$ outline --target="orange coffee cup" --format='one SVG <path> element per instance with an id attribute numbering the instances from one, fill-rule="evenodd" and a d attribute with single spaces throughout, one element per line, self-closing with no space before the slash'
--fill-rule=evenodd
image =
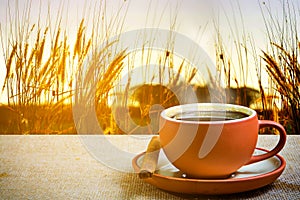
<path id="1" fill-rule="evenodd" d="M 160 129 L 159 134 L 162 147 L 169 161 L 176 167 L 187 174 L 188 176 L 202 178 L 226 178 L 243 166 L 251 163 L 258 162 L 276 155 L 284 147 L 286 140 L 286 133 L 283 127 L 279 124 L 275 122 L 267 120 L 259 120 L 255 111 L 249 108 L 242 106 L 229 104 L 207 103 L 197 103 L 195 104 L 188 104 L 171 107 L 162 111 L 160 119 Z M 272 127 L 279 131 L 280 138 L 278 144 L 269 152 L 262 155 L 253 155 L 257 142 L 259 128 Z"/>

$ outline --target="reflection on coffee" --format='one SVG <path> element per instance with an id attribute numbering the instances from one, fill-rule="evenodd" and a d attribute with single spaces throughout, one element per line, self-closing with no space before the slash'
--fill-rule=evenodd
<path id="1" fill-rule="evenodd" d="M 177 120 L 192 121 L 224 121 L 238 119 L 244 118 L 250 116 L 246 114 L 241 112 L 235 111 L 193 111 L 189 112 L 185 112 L 179 113 L 171 117 Z"/>

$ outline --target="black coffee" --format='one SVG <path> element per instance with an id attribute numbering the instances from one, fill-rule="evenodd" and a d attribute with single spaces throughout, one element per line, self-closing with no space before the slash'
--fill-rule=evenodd
<path id="1" fill-rule="evenodd" d="M 179 120 L 190 121 L 224 121 L 238 119 L 244 118 L 250 116 L 246 114 L 241 112 L 235 111 L 192 111 L 190 112 L 185 112 L 179 113 L 173 116 L 172 118 Z"/>

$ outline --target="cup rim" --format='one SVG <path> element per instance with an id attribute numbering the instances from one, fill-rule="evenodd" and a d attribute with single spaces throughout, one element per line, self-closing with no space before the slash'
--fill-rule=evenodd
<path id="1" fill-rule="evenodd" d="M 246 121 L 256 116 L 257 115 L 255 110 L 249 108 L 244 106 L 234 104 L 214 103 L 193 103 L 191 104 L 183 104 L 175 106 L 170 107 L 166 109 L 161 112 L 160 116 L 166 120 L 171 121 L 176 123 L 191 124 L 231 124 L 233 123 Z M 229 120 L 211 121 L 198 121 L 180 120 L 176 119 L 173 117 L 181 111 L 195 111 L 195 107 L 201 108 L 201 109 L 205 108 L 205 110 L 209 111 L 210 109 L 208 108 L 215 108 L 222 109 L 225 111 L 236 111 L 241 112 L 248 115 L 248 116 L 242 118 Z"/>

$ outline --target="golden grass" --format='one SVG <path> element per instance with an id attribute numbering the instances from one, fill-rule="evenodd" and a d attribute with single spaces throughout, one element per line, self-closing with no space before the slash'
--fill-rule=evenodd
<path id="1" fill-rule="evenodd" d="M 82 20 L 78 29 L 78 37 L 76 41 L 74 54 L 72 61 L 70 45 L 65 30 L 62 35 L 62 29 L 59 22 L 57 26 L 52 33 L 54 37 L 50 35 L 51 30 L 49 23 L 42 27 L 39 19 L 37 24 L 23 26 L 30 21 L 29 15 L 21 20 L 17 20 L 9 19 L 10 27 L 16 27 L 16 33 L 12 32 L 5 42 L 2 39 L 2 45 L 5 52 L 9 52 L 7 57 L 4 55 L 6 66 L 6 74 L 2 91 L 6 88 L 8 94 L 7 105 L 20 111 L 29 122 L 28 128 L 22 130 L 23 133 L 41 133 L 64 132 L 64 129 L 71 127 L 55 126 L 55 124 L 60 124 L 64 116 L 64 111 L 71 114 L 71 105 L 74 75 L 72 71 L 78 57 L 79 62 L 84 59 L 91 45 L 91 40 L 86 40 L 84 20 Z M 16 11 L 19 12 L 26 12 L 30 13 L 30 5 L 26 11 Z M 60 130 L 51 130 L 51 128 L 60 128 Z M 60 13 L 57 16 L 57 21 L 59 21 Z M 11 12 L 10 7 L 7 12 Z"/>
<path id="2" fill-rule="evenodd" d="M 130 134 L 134 133 L 157 134 L 158 121 L 157 121 L 161 108 L 151 107 L 158 104 L 166 108 L 180 103 L 176 94 L 184 94 L 187 86 L 192 84 L 196 78 L 197 70 L 183 59 L 175 64 L 175 54 L 172 49 L 174 37 L 170 36 L 166 44 L 169 48 L 160 52 L 156 61 L 159 73 L 147 78 L 150 65 L 156 52 L 142 48 L 141 59 L 136 53 L 128 52 L 124 48 L 117 52 L 113 47 L 119 40 L 107 42 L 110 37 L 121 33 L 124 25 L 125 16 L 121 15 L 123 6 L 115 14 L 111 21 L 107 21 L 105 5 L 102 1 L 98 8 L 94 8 L 92 33 L 87 34 L 86 18 L 81 20 L 77 29 L 76 39 L 73 45 L 68 39 L 67 32 L 61 26 L 61 13 L 57 13 L 56 26 L 53 31 L 48 23 L 44 28 L 39 23 L 27 25 L 25 29 L 23 27 L 27 19 L 18 23 L 10 21 L 11 25 L 15 25 L 18 37 L 11 35 L 6 43 L 2 43 L 6 68 L 6 73 L 2 93 L 6 88 L 8 95 L 8 105 L 21 112 L 28 121 L 28 126 L 19 128 L 20 133 L 27 134 L 76 134 L 76 128 L 87 133 L 96 133 L 97 129 L 93 127 L 89 127 L 90 113 L 96 111 L 98 123 L 105 134 Z M 266 68 L 275 85 L 275 94 L 268 95 L 263 89 L 260 76 L 259 83 L 261 98 L 257 96 L 258 92 L 246 87 L 247 79 L 249 72 L 249 50 L 245 32 L 240 37 L 237 27 L 230 27 L 236 44 L 235 48 L 238 59 L 239 73 L 234 72 L 232 56 L 227 53 L 219 30 L 216 42 L 216 61 L 217 69 L 220 73 L 215 77 L 210 77 L 211 85 L 219 96 L 213 97 L 221 100 L 226 95 L 226 102 L 249 106 L 250 103 L 256 100 L 262 102 L 263 107 L 262 118 L 271 118 L 267 115 L 269 108 L 267 102 L 280 96 L 283 103 L 283 111 L 272 109 L 274 120 L 283 123 L 290 133 L 300 133 L 299 105 L 300 93 L 299 89 L 300 81 L 300 66 L 298 56 L 300 52 L 300 44 L 296 30 L 289 32 L 293 37 L 293 46 L 284 36 L 280 42 L 274 37 L 276 28 L 272 27 L 268 20 L 266 24 L 269 34 L 269 38 L 272 45 L 270 51 L 263 51 L 262 57 L 266 64 Z M 146 83 L 136 86 L 132 81 L 133 77 L 129 76 L 124 90 L 118 90 L 123 71 L 136 69 L 135 63 L 137 59 L 144 68 L 141 75 Z M 115 103 L 119 106 L 115 111 L 109 103 L 110 95 L 115 95 L 115 89 L 124 96 Z M 83 115 L 73 121 L 72 111 L 74 102 L 82 105 Z M 203 90 L 201 94 L 207 95 L 208 87 L 195 85 L 195 92 Z M 224 76 L 226 89 L 220 87 L 221 76 Z M 129 116 L 124 116 L 124 108 L 128 108 Z M 169 28 L 174 30 L 176 17 Z M 200 94 L 198 101 L 208 101 L 212 99 L 203 99 Z M 286 23 L 284 29 L 291 28 L 292 24 Z M 98 44 L 105 44 L 100 50 Z M 24 13 L 30 13 L 30 8 Z M 255 57 L 257 64 L 259 59 Z M 236 84 L 236 88 L 231 87 Z M 125 6 L 125 15 L 127 11 Z"/>
<path id="3" fill-rule="evenodd" d="M 284 2 L 282 8 L 284 19 L 280 25 L 279 20 L 271 14 L 269 7 L 264 8 L 267 10 L 267 15 L 264 15 L 264 22 L 266 26 L 270 45 L 268 49 L 262 51 L 262 58 L 266 64 L 266 69 L 270 76 L 271 81 L 274 85 L 273 92 L 273 97 L 280 97 L 282 110 L 279 114 L 278 119 L 281 124 L 283 124 L 289 133 L 300 133 L 300 62 L 299 58 L 300 52 L 300 47 L 299 32 L 297 24 L 298 17 L 295 5 L 291 2 Z"/>
<path id="4" fill-rule="evenodd" d="M 300 63 L 297 59 L 297 57 L 292 56 L 283 48 L 277 45 L 273 45 L 280 50 L 279 55 L 286 58 L 280 58 L 279 62 L 274 56 L 273 56 L 263 51 L 263 60 L 267 63 L 266 67 L 268 72 L 272 78 L 272 81 L 274 81 L 276 88 L 275 90 L 280 94 L 283 108 L 284 112 L 283 112 L 280 120 L 284 124 L 291 130 L 288 131 L 295 133 L 300 132 L 300 88 L 299 90 L 300 82 Z"/>

